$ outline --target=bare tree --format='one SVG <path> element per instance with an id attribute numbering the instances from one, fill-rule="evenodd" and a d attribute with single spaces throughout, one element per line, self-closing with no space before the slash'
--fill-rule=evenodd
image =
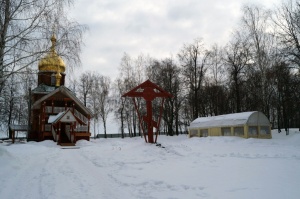
<path id="1" fill-rule="evenodd" d="M 280 5 L 275 12 L 275 16 L 273 20 L 276 30 L 277 37 L 281 41 L 277 43 L 280 49 L 281 47 L 281 52 L 284 56 L 286 63 L 278 62 L 280 64 L 274 64 L 274 70 L 280 73 L 280 76 L 277 76 L 277 118 L 278 130 L 282 126 L 284 126 L 288 136 L 288 127 L 290 127 L 293 116 L 298 115 L 295 120 L 299 121 L 300 117 L 300 110 L 297 115 L 294 110 L 299 110 L 299 103 L 293 103 L 295 102 L 299 102 L 299 94 L 297 85 L 299 84 L 300 55 L 300 41 L 299 43 L 300 35 L 300 4 L 298 0 L 287 0 Z M 292 72 L 291 68 L 295 68 L 298 69 L 298 73 L 291 77 Z M 299 127 L 299 124 L 296 125 Z"/>
<path id="2" fill-rule="evenodd" d="M 135 87 L 139 84 L 144 80 L 145 65 L 147 64 L 147 57 L 141 54 L 136 58 L 132 58 L 129 54 L 125 53 L 122 58 L 119 69 L 119 75 L 118 79 L 115 84 L 117 88 L 117 93 L 121 95 Z M 121 103 L 118 111 L 117 110 L 117 115 L 122 118 L 123 117 L 121 124 L 124 128 L 127 122 L 126 128 L 127 126 L 130 136 L 137 136 L 137 129 L 140 136 L 141 134 L 140 124 L 138 126 L 138 119 L 135 107 L 132 102 L 128 99 L 124 100 L 122 99 L 117 102 Z M 138 110 L 140 110 L 141 101 L 138 99 L 136 102 Z M 119 92 L 124 92 L 120 94 Z M 122 114 L 119 112 L 121 110 Z"/>
<path id="3" fill-rule="evenodd" d="M 287 0 L 286 2 L 282 3 L 282 4 L 275 12 L 275 16 L 273 19 L 273 21 L 275 25 L 277 35 L 281 42 L 279 43 L 282 48 L 282 52 L 286 55 L 288 61 L 293 65 L 299 69 L 300 67 L 300 42 L 299 44 L 300 36 L 300 4 L 298 0 Z"/>
<path id="4" fill-rule="evenodd" d="M 246 38 L 242 36 L 239 32 L 236 32 L 234 39 L 227 45 L 225 55 L 225 63 L 229 73 L 233 86 L 233 97 L 235 101 L 234 104 L 233 110 L 234 112 L 238 112 L 242 111 L 242 95 L 241 97 L 243 79 L 243 75 L 247 66 L 249 66 L 251 58 L 250 55 L 250 49 L 249 45 L 250 45 Z"/>
<path id="5" fill-rule="evenodd" d="M 98 73 L 94 72 L 89 72 L 87 76 L 88 76 L 86 83 L 88 82 L 89 86 L 85 87 L 86 91 L 84 97 L 85 95 L 85 100 L 88 99 L 88 104 L 87 106 L 92 110 L 93 116 L 94 139 L 96 139 L 97 129 L 98 128 L 96 128 L 99 121 L 99 107 L 98 98 L 100 87 L 100 85 L 99 80 L 100 76 Z"/>
<path id="6" fill-rule="evenodd" d="M 295 90 L 292 90 L 293 78 L 290 69 L 286 63 L 282 62 L 281 63 L 277 63 L 272 69 L 271 73 L 273 82 L 276 87 L 276 102 L 275 107 L 277 111 L 277 126 L 279 130 L 282 127 L 284 127 L 288 136 L 288 131 L 290 124 L 291 119 L 293 116 L 293 112 L 294 112 L 292 107 L 294 103 L 291 101 L 297 101 L 297 99 L 292 99 L 293 92 L 297 93 L 296 92 Z"/>
<path id="7" fill-rule="evenodd" d="M 253 61 L 252 66 L 253 70 L 249 70 L 250 74 L 255 81 L 256 86 L 251 88 L 253 92 L 249 91 L 250 94 L 256 93 L 260 93 L 257 96 L 258 99 L 253 99 L 251 100 L 256 101 L 257 105 L 254 109 L 264 112 L 269 118 L 270 106 L 270 100 L 269 95 L 271 91 L 271 85 L 266 76 L 267 72 L 271 67 L 273 63 L 272 59 L 274 51 L 275 39 L 274 34 L 270 30 L 270 22 L 271 12 L 260 7 L 256 6 L 245 6 L 243 9 L 243 13 L 242 22 L 244 29 L 246 35 L 248 35 L 248 42 L 250 43 L 251 59 Z"/>
<path id="8" fill-rule="evenodd" d="M 207 76 L 205 79 L 205 85 L 204 92 L 206 97 L 206 101 L 204 101 L 207 111 L 208 115 L 214 115 L 223 114 L 227 111 L 224 105 L 227 101 L 226 89 L 224 85 L 225 81 L 228 76 L 226 73 L 224 61 L 224 48 L 221 47 L 216 44 L 214 44 L 210 50 L 210 52 L 208 58 L 208 62 L 209 68 L 208 66 Z"/>
<path id="9" fill-rule="evenodd" d="M 124 87 L 125 87 L 125 85 L 120 78 L 118 78 L 115 80 L 114 87 L 114 98 L 116 101 L 116 103 L 115 116 L 118 121 L 120 121 L 120 129 L 122 138 L 126 137 L 125 136 L 124 134 L 125 122 L 125 113 L 126 99 L 122 97 L 121 97 L 126 91 Z"/>
<path id="10" fill-rule="evenodd" d="M 213 85 L 220 86 L 218 85 L 223 84 L 226 77 L 226 76 L 223 59 L 224 55 L 224 49 L 216 44 L 214 44 L 211 49 L 209 54 L 208 61 L 209 68 L 208 69 L 208 77 Z"/>
<path id="11" fill-rule="evenodd" d="M 120 93 L 120 97 L 126 92 L 130 90 L 136 86 L 137 84 L 135 81 L 134 65 L 134 61 L 129 54 L 125 53 L 124 54 L 121 61 L 119 69 L 119 78 L 123 85 L 122 88 L 124 93 Z M 127 123 L 126 127 L 127 127 L 129 133 L 132 137 L 133 128 L 133 125 L 132 120 L 134 112 L 134 107 L 131 102 L 130 103 L 127 99 L 124 105 L 122 100 L 118 102 L 123 104 L 122 112 L 123 114 L 119 116 L 124 117 L 124 119 L 122 124 Z"/>
<path id="12" fill-rule="evenodd" d="M 104 126 L 104 130 L 105 138 L 107 137 L 106 126 L 108 116 L 112 111 L 112 100 L 109 95 L 110 93 L 110 88 L 111 82 L 109 77 L 101 75 L 97 72 L 85 72 L 80 76 L 79 85 L 79 97 L 83 99 L 84 105 L 91 109 L 93 113 L 94 131 L 94 136 L 96 139 L 96 128 L 97 124 L 100 118 Z"/>
<path id="13" fill-rule="evenodd" d="M 167 130 L 167 135 L 173 136 L 174 134 L 179 135 L 179 124 L 180 122 L 179 111 L 181 107 L 182 97 L 180 87 L 181 83 L 180 74 L 180 68 L 176 64 L 174 59 L 171 57 L 163 60 L 154 65 L 153 70 L 157 72 L 157 74 L 154 80 L 159 85 L 168 92 L 172 94 L 174 98 L 167 98 L 164 104 L 158 102 L 157 107 L 157 116 L 159 113 L 159 109 L 161 105 L 164 105 L 163 120 Z"/>
<path id="14" fill-rule="evenodd" d="M 2 126 L 2 129 L 8 133 L 8 129 L 11 124 L 22 124 L 21 118 L 23 111 L 24 110 L 20 111 L 20 110 L 24 104 L 22 100 L 22 95 L 20 87 L 21 86 L 20 82 L 20 78 L 16 75 L 12 75 L 5 84 L 4 88 L 3 86 L 3 91 L 0 96 L 0 126 Z M 9 134 L 8 135 L 10 139 L 13 136 Z M 26 107 L 26 102 L 25 105 Z"/>
<path id="15" fill-rule="evenodd" d="M 78 90 L 79 97 L 83 102 L 85 106 L 88 106 L 88 99 L 90 92 L 91 89 L 93 85 L 93 73 L 89 71 L 82 73 L 79 78 L 78 87 L 79 87 Z"/>
<path id="16" fill-rule="evenodd" d="M 77 96 L 79 96 L 79 82 L 80 78 L 79 80 L 77 75 L 76 77 L 74 74 L 68 74 L 68 81 L 66 81 L 67 85 L 68 88 Z"/>
<path id="17" fill-rule="evenodd" d="M 195 39 L 193 43 L 184 45 L 180 51 L 178 55 L 179 60 L 182 67 L 182 73 L 184 77 L 188 90 L 189 88 L 190 101 L 189 103 L 192 111 L 193 119 L 197 118 L 201 113 L 200 109 L 201 101 L 201 88 L 204 80 L 204 76 L 207 69 L 207 60 L 209 53 L 204 47 L 202 39 Z M 203 112 L 202 110 L 202 114 L 204 114 Z"/>
<path id="18" fill-rule="evenodd" d="M 111 113 L 113 109 L 112 108 L 112 98 L 111 100 L 109 95 L 110 91 L 110 87 L 111 81 L 109 77 L 103 76 L 99 76 L 99 78 L 97 78 L 97 81 L 99 81 L 99 85 L 97 95 L 97 99 L 99 106 L 99 115 L 101 118 L 103 123 L 104 131 L 105 138 L 107 138 L 107 134 L 106 129 L 107 120 L 109 113 Z"/>
<path id="19" fill-rule="evenodd" d="M 79 55 L 81 47 L 81 42 L 82 34 L 87 28 L 74 21 L 69 20 L 65 11 L 64 7 L 71 5 L 72 0 L 1 0 L 0 3 L 0 84 L 0 93 L 2 91 L 5 81 L 13 74 L 33 65 L 38 60 L 50 49 L 49 40 L 54 31 L 56 33 L 58 40 L 57 39 L 58 54 L 71 63 L 70 67 L 80 64 L 80 60 Z"/>

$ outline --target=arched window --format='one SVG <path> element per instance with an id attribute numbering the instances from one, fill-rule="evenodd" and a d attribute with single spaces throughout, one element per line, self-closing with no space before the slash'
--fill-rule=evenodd
<path id="1" fill-rule="evenodd" d="M 56 82 L 56 78 L 54 72 L 51 76 L 51 86 L 55 86 Z"/>

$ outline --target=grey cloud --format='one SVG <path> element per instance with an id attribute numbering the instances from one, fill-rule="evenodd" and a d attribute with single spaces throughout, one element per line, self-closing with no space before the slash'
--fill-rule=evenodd
<path id="1" fill-rule="evenodd" d="M 82 58 L 83 67 L 87 67 L 102 64 L 103 68 L 102 72 L 109 73 L 109 68 L 115 74 L 124 52 L 134 57 L 141 53 L 155 57 L 159 59 L 171 54 L 176 55 L 184 43 L 189 43 L 198 37 L 203 37 L 204 41 L 208 46 L 214 43 L 224 43 L 229 40 L 230 30 L 236 26 L 239 19 L 239 10 L 243 3 L 248 2 L 248 0 L 216 0 L 212 1 L 202 0 L 187 0 L 183 1 L 173 0 L 125 0 L 90 0 L 88 4 L 83 0 L 76 0 L 73 14 L 74 18 L 80 23 L 86 24 L 91 28 L 85 39 L 86 46 L 83 51 Z M 261 0 L 263 2 L 270 0 Z"/>

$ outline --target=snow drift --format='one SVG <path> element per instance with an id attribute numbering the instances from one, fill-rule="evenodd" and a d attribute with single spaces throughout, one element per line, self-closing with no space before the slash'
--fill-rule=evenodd
<path id="1" fill-rule="evenodd" d="M 237 137 L 223 137 L 189 138 L 185 135 L 170 137 L 161 135 L 158 139 L 162 146 L 145 143 L 143 138 L 107 139 L 100 139 L 88 141 L 78 141 L 76 145 L 80 149 L 61 149 L 55 142 L 49 141 L 7 145 L 7 143 L 0 143 L 0 198 L 11 199 L 28 199 L 93 198 L 113 199 L 124 198 L 148 199 L 165 198 L 179 199 L 186 198 L 190 199 L 197 198 L 212 198 L 245 199 L 249 198 L 280 199 L 284 198 L 299 199 L 300 191 L 299 187 L 300 181 L 300 133 L 292 132 L 287 136 L 273 132 L 273 139 L 268 140 L 254 139 L 245 139 Z"/>

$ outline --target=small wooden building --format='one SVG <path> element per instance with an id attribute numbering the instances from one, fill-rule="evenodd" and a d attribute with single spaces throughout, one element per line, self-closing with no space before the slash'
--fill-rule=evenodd
<path id="1" fill-rule="evenodd" d="M 55 50 L 56 42 L 54 35 L 51 39 L 52 45 L 50 52 L 42 59 L 40 61 L 38 65 L 39 69 L 38 76 L 38 86 L 31 91 L 31 103 L 30 122 L 28 132 L 28 140 L 42 141 L 48 139 L 56 141 L 60 144 L 65 143 L 75 143 L 77 140 L 82 139 L 89 140 L 91 135 L 90 130 L 90 119 L 92 114 L 88 108 L 84 106 L 81 102 L 68 88 L 64 86 L 65 80 L 65 65 L 63 60 L 58 55 Z"/>
<path id="2" fill-rule="evenodd" d="M 222 136 L 237 136 L 245 138 L 272 138 L 271 133 L 271 125 L 267 117 L 263 113 L 256 111 L 252 112 L 246 112 L 215 116 L 211 117 L 201 117 L 196 119 L 190 123 L 189 130 L 189 136 L 192 137 Z"/>

